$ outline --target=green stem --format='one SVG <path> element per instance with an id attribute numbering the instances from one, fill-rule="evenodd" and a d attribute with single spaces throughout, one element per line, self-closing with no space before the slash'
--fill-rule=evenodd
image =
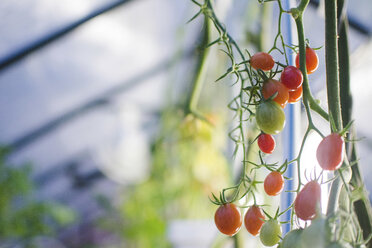
<path id="1" fill-rule="evenodd" d="M 199 117 L 197 110 L 197 106 L 200 96 L 205 79 L 207 68 L 207 61 L 209 49 L 205 47 L 209 44 L 210 38 L 210 20 L 205 16 L 205 21 L 204 32 L 201 44 L 200 45 L 200 53 L 198 59 L 197 70 L 194 77 L 192 90 L 187 102 L 186 110 L 186 114 L 191 113 L 195 114 Z"/>
<path id="2" fill-rule="evenodd" d="M 340 100 L 339 77 L 338 45 L 337 40 L 337 15 L 336 0 L 325 0 L 325 42 L 326 64 L 327 92 L 328 104 L 329 112 L 332 117 L 332 121 L 334 122 L 334 129 L 332 124 L 330 125 L 332 132 L 340 132 L 342 129 L 341 105 Z M 333 182 L 332 184 L 328 201 L 327 216 L 334 216 L 337 209 L 339 196 L 342 184 L 341 178 L 338 176 Z"/>

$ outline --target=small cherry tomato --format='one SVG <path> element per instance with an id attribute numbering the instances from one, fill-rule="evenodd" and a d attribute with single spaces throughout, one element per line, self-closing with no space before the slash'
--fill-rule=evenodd
<path id="1" fill-rule="evenodd" d="M 302 231 L 301 239 L 299 243 L 301 248 L 328 247 L 326 248 L 330 247 L 327 245 L 330 241 L 330 239 L 332 235 L 331 230 L 327 221 L 325 217 L 321 216 L 320 216 L 315 219 L 311 221 L 311 225 L 305 228 L 303 232 Z"/>
<path id="2" fill-rule="evenodd" d="M 343 161 L 344 153 L 344 140 L 342 136 L 337 133 L 332 133 L 324 138 L 320 143 L 317 149 L 316 155 L 319 165 L 325 170 L 334 170 L 339 169 Z"/>
<path id="3" fill-rule="evenodd" d="M 214 217 L 215 223 L 217 227 L 220 232 L 227 235 L 232 236 L 237 233 L 240 229 L 242 224 L 242 220 L 240 211 L 236 206 L 235 204 L 231 203 L 226 203 L 228 204 L 221 205 L 217 210 Z"/>
<path id="4" fill-rule="evenodd" d="M 273 100 L 276 102 L 283 108 L 285 107 L 288 101 L 289 96 L 288 89 L 286 86 L 279 81 L 274 79 L 269 79 L 263 83 L 262 92 L 264 98 L 267 99 L 274 95 L 276 92 L 277 94 Z"/>
<path id="5" fill-rule="evenodd" d="M 251 207 L 250 207 L 245 215 L 245 216 L 244 220 L 245 226 L 248 232 L 255 236 L 260 232 L 261 228 L 264 223 L 264 218 L 265 218 L 261 210 L 258 206 L 253 206 Z"/>
<path id="6" fill-rule="evenodd" d="M 306 47 L 306 55 L 305 53 L 306 59 L 306 66 L 307 74 L 311 74 L 316 71 L 316 70 L 318 67 L 319 61 L 318 57 L 316 53 L 312 48 L 308 47 Z M 300 68 L 299 61 L 299 52 L 296 57 L 296 67 L 299 68 Z"/>
<path id="7" fill-rule="evenodd" d="M 260 134 L 257 140 L 258 145 L 261 151 L 265 153 L 270 154 L 274 151 L 276 143 L 275 144 L 275 140 L 272 135 L 263 133 L 261 134 Z"/>
<path id="8" fill-rule="evenodd" d="M 297 68 L 293 66 L 286 66 L 281 74 L 281 78 L 280 79 L 281 83 L 285 85 L 289 90 L 290 91 L 298 89 L 302 84 L 303 82 L 303 76 L 301 71 Z"/>
<path id="9" fill-rule="evenodd" d="M 281 227 L 277 220 L 273 219 L 271 219 L 266 222 L 263 225 L 260 232 L 260 239 L 262 243 L 266 246 L 273 246 L 277 244 L 280 240 L 280 237 L 282 233 L 281 231 Z"/>
<path id="10" fill-rule="evenodd" d="M 250 63 L 253 68 L 257 70 L 260 69 L 264 71 L 268 71 L 272 69 L 274 67 L 275 63 L 273 58 L 270 54 L 263 52 L 259 52 L 255 54 L 250 58 Z"/>
<path id="11" fill-rule="evenodd" d="M 316 181 L 309 181 L 297 195 L 295 200 L 294 205 L 295 212 L 298 217 L 299 218 L 306 221 L 306 220 L 310 220 L 314 219 L 317 213 L 317 208 L 320 208 L 321 196 L 321 188 L 318 182 Z"/>
<path id="12" fill-rule="evenodd" d="M 301 99 L 303 92 L 302 84 L 299 88 L 293 91 L 289 91 L 289 94 L 288 103 L 295 103 L 297 102 Z"/>
<path id="13" fill-rule="evenodd" d="M 264 181 L 264 189 L 267 194 L 271 196 L 275 196 L 279 194 L 283 189 L 284 185 L 284 179 L 281 173 L 276 171 L 271 171 L 266 177 Z"/>
<path id="14" fill-rule="evenodd" d="M 259 104 L 256 110 L 256 121 L 259 128 L 265 133 L 271 134 L 273 135 L 279 133 L 284 128 L 285 124 L 285 115 L 283 110 L 278 103 L 275 102 L 271 100 L 267 100 L 269 101 L 264 101 Z"/>

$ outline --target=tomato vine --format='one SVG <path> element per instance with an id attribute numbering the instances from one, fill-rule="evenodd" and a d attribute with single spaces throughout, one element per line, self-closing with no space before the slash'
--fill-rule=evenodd
<path id="1" fill-rule="evenodd" d="M 304 228 L 295 217 L 305 220 L 311 220 L 315 218 L 323 218 L 320 209 L 320 193 L 319 179 L 323 172 L 311 180 L 305 185 L 301 180 L 301 160 L 306 142 L 311 132 L 317 133 L 323 140 L 321 148 L 323 152 L 319 152 L 318 159 L 322 165 L 329 160 L 327 156 L 337 156 L 337 161 L 330 166 L 321 166 L 326 170 L 335 171 L 332 180 L 320 183 L 331 184 L 325 225 L 330 226 L 331 236 L 325 242 L 333 245 L 342 239 L 346 230 L 345 223 L 339 224 L 338 220 L 344 218 L 345 213 L 341 211 L 338 205 L 341 188 L 345 191 L 348 208 L 346 220 L 351 222 L 357 232 L 348 243 L 354 245 L 368 243 L 371 237 L 361 237 L 359 233 L 363 231 L 354 220 L 355 213 L 352 209 L 353 201 L 353 193 L 356 189 L 349 184 L 351 177 L 351 166 L 356 163 L 344 155 L 344 142 L 340 143 L 339 154 L 324 152 L 324 147 L 329 136 L 324 135 L 313 121 L 313 113 L 320 115 L 323 119 L 329 122 L 332 137 L 341 137 L 349 130 L 352 123 L 342 123 L 338 62 L 337 33 L 337 14 L 336 1 L 326 1 L 325 7 L 326 39 L 325 39 L 328 99 L 328 114 L 317 102 L 310 91 L 308 75 L 316 70 L 318 63 L 316 53 L 306 41 L 303 20 L 303 16 L 310 0 L 301 0 L 298 6 L 288 10 L 284 9 L 280 0 L 258 0 L 262 5 L 270 2 L 276 2 L 278 7 L 278 26 L 272 47 L 267 52 L 259 52 L 252 55 L 247 49 L 243 50 L 229 33 L 216 14 L 211 0 L 206 0 L 202 3 L 192 0 L 200 9 L 190 22 L 200 15 L 204 15 L 207 29 L 212 24 L 218 36 L 214 41 L 210 41 L 209 35 L 203 51 L 210 47 L 218 44 L 229 60 L 230 66 L 216 81 L 220 81 L 228 76 L 232 76 L 235 84 L 239 84 L 240 88 L 239 93 L 228 103 L 228 108 L 234 112 L 238 124 L 230 131 L 229 136 L 235 144 L 234 157 L 240 152 L 242 156 L 242 174 L 235 185 L 222 190 L 219 196 L 212 194 L 211 202 L 222 207 L 234 203 L 245 197 L 253 197 L 253 206 L 240 206 L 252 209 L 260 207 L 256 199 L 257 185 L 263 183 L 256 180 L 257 169 L 264 168 L 281 176 L 289 166 L 297 166 L 297 178 L 298 186 L 294 191 L 297 195 L 296 200 L 286 209 L 282 211 L 278 210 L 273 219 L 263 210 L 269 220 L 265 222 L 268 230 L 274 228 L 276 233 L 280 233 L 277 229 L 277 218 L 291 209 L 291 217 L 288 221 L 291 225 L 291 229 Z M 248 139 L 248 128 L 256 125 L 266 134 L 276 134 L 280 132 L 284 125 L 282 110 L 285 106 L 289 98 L 289 93 L 301 88 L 302 99 L 307 119 L 307 127 L 302 139 L 299 151 L 295 158 L 280 164 L 269 164 L 265 162 L 264 150 L 259 151 L 260 164 L 248 160 L 249 147 L 261 134 L 254 138 Z M 292 16 L 295 22 L 298 36 L 298 45 L 286 44 L 281 31 L 282 15 L 287 14 Z M 286 48 L 298 52 L 296 61 L 300 71 L 295 67 L 290 65 Z M 280 240 L 275 236 L 268 239 L 260 239 L 265 243 L 272 246 L 277 244 Z M 306 208 L 314 187 L 317 192 L 311 210 Z M 274 61 L 271 56 L 272 52 L 278 52 L 282 57 L 284 61 Z M 278 85 L 285 81 L 284 98 Z M 193 106 L 190 112 L 199 115 L 195 109 L 195 101 L 190 101 Z M 282 185 L 278 185 L 277 190 L 268 194 L 275 195 L 281 191 Z M 274 79 L 278 74 L 282 74 L 280 82 Z M 299 100 L 298 95 L 293 101 L 293 97 L 291 103 Z M 255 229 L 252 233 L 257 234 Z M 285 80 L 296 80 L 289 82 Z M 273 151 L 269 150 L 268 155 Z"/>

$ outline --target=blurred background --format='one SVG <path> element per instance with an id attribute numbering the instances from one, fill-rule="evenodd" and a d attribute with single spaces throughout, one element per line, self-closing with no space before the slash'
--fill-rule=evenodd
<path id="1" fill-rule="evenodd" d="M 214 82 L 228 67 L 228 58 L 215 46 L 210 51 L 207 75 L 197 108 L 215 125 L 209 125 L 187 114 L 185 108 L 193 83 L 203 23 L 202 17 L 186 23 L 199 9 L 189 0 L 124 0 L 120 1 L 100 0 L 69 0 L 61 1 L 39 0 L 1 0 L 0 5 L 0 118 L 0 247 L 230 247 L 232 241 L 218 234 L 213 222 L 215 208 L 207 197 L 232 184 L 241 164 L 233 159 L 234 146 L 228 137 L 234 115 L 226 107 L 237 91 L 230 77 Z M 370 127 L 371 115 L 372 41 L 372 1 L 360 0 L 356 3 L 349 4 L 351 71 L 353 102 L 353 115 L 357 129 L 360 164 L 365 179 L 372 175 L 372 131 Z M 218 0 L 215 4 L 217 14 L 240 46 L 253 52 L 270 46 L 276 32 L 277 6 L 273 3 L 266 9 L 255 0 Z M 322 47 L 324 43 L 323 8 L 321 2 L 311 1 L 305 16 L 306 35 L 312 47 Z M 322 105 L 326 106 L 324 47 L 318 50 L 320 61 L 319 70 L 310 76 L 311 89 Z M 278 149 L 271 159 L 276 162 L 286 157 L 285 150 Z M 259 246 L 257 239 L 246 234 L 246 244 Z M 263 18 L 271 30 L 261 39 Z M 324 133 L 329 133 L 328 125 L 319 119 L 319 124 Z M 286 144 L 285 138 L 277 136 L 277 144 Z M 296 104 L 299 119 L 303 113 L 300 104 Z M 368 190 L 372 191 L 372 181 L 365 180 Z M 317 146 L 308 147 L 310 157 Z M 299 124 L 300 135 L 306 126 Z M 319 137 L 313 137 L 313 142 L 320 142 Z"/>

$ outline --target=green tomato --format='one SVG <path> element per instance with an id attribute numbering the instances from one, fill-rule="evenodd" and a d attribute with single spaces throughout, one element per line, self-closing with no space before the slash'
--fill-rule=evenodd
<path id="1" fill-rule="evenodd" d="M 280 240 L 280 237 L 282 233 L 281 231 L 281 227 L 277 220 L 271 219 L 264 223 L 261 229 L 260 234 L 260 239 L 262 243 L 266 246 L 273 246 L 277 244 Z"/>
<path id="2" fill-rule="evenodd" d="M 267 100 L 269 101 L 264 101 L 258 105 L 257 109 L 256 110 L 256 121 L 259 128 L 265 133 L 275 135 L 273 134 L 278 134 L 279 132 L 283 130 L 285 123 L 285 115 L 283 110 L 278 103 L 275 102 L 271 100 Z"/>
<path id="3" fill-rule="evenodd" d="M 331 234 L 329 226 L 327 220 L 323 217 L 322 216 L 313 220 L 310 226 L 304 229 L 301 236 L 301 242 L 302 248 L 324 248 L 328 247 L 327 244 L 330 240 Z"/>
<path id="4" fill-rule="evenodd" d="M 280 245 L 280 248 L 300 248 L 299 244 L 301 240 L 301 235 L 303 231 L 303 229 L 295 229 L 286 234 L 282 241 Z"/>

